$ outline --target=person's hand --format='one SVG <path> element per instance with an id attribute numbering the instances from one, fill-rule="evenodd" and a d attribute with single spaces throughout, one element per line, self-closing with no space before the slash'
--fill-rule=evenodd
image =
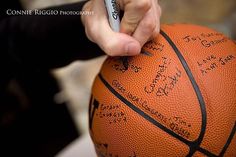
<path id="1" fill-rule="evenodd" d="M 124 15 L 121 21 L 121 25 L 120 32 L 115 32 L 111 29 L 108 21 L 107 14 L 105 7 L 104 0 L 90 0 L 83 6 L 83 11 L 92 11 L 95 13 L 89 16 L 85 15 L 81 16 L 83 24 L 84 24 L 87 37 L 92 41 L 98 44 L 103 51 L 107 54 L 111 56 L 124 56 L 128 55 L 130 56 L 139 54 L 143 45 L 149 40 L 155 36 L 159 33 L 160 25 L 160 21 L 161 9 L 158 3 L 158 0 L 117 0 L 117 2 L 120 7 L 120 9 L 124 11 Z"/>

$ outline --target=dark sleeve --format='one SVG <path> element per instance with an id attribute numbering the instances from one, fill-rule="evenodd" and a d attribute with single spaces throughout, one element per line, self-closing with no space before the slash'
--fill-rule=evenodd
<path id="1" fill-rule="evenodd" d="M 85 2 L 77 3 L 54 7 L 45 9 L 59 12 L 55 15 L 32 15 L 16 16 L 8 17 L 0 21 L 0 45 L 1 57 L 3 60 L 6 55 L 11 59 L 22 64 L 26 64 L 32 66 L 37 66 L 49 68 L 53 68 L 63 66 L 69 63 L 74 60 L 83 60 L 92 58 L 104 54 L 98 46 L 88 40 L 85 34 L 84 28 L 80 19 L 80 15 L 64 15 L 60 14 L 60 11 L 73 11 L 77 13 L 82 10 L 82 8 Z M 92 15 L 86 15 L 89 16 L 94 16 Z M 8 54 L 3 54 L 6 52 Z"/>

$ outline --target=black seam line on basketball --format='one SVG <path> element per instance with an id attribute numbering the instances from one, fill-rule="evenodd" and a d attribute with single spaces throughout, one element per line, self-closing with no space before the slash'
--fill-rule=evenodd
<path id="1" fill-rule="evenodd" d="M 187 145 L 190 146 L 192 142 L 180 136 L 174 132 L 164 126 L 148 115 L 140 109 L 130 102 L 115 90 L 103 77 L 101 73 L 98 74 L 100 75 L 98 75 L 103 84 L 106 86 L 108 90 L 112 93 L 125 104 L 134 111 L 151 123 L 167 133 L 181 141 Z"/>
<path id="2" fill-rule="evenodd" d="M 199 147 L 198 150 L 200 152 L 208 156 L 209 157 L 218 157 L 218 156 L 214 154 L 203 148 Z"/>
<path id="3" fill-rule="evenodd" d="M 226 151 L 232 140 L 236 132 L 236 120 L 233 128 L 228 138 L 226 143 L 223 148 L 219 156 L 222 157 Z"/>
<path id="4" fill-rule="evenodd" d="M 193 75 L 186 61 L 181 53 L 177 47 L 171 39 L 165 32 L 161 30 L 160 33 L 167 41 L 173 49 L 178 57 L 182 65 L 186 72 L 187 76 L 188 76 L 191 83 L 196 94 L 198 101 L 199 102 L 202 116 L 202 121 L 201 130 L 198 138 L 195 142 L 194 140 L 194 145 L 192 145 L 190 149 L 190 153 L 188 154 L 193 154 L 197 149 L 195 148 L 199 147 L 203 139 L 205 133 L 207 120 L 207 116 L 206 111 L 205 102 L 202 95 L 198 85 L 195 80 Z"/>
<path id="5" fill-rule="evenodd" d="M 92 132 L 92 123 L 93 119 L 91 119 L 91 110 L 92 106 L 93 96 L 91 95 L 89 103 L 89 107 L 88 111 L 89 115 L 89 128 Z"/>

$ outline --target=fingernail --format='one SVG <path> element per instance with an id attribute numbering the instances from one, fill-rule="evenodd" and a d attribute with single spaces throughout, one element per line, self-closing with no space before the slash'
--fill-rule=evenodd
<path id="1" fill-rule="evenodd" d="M 125 50 L 127 51 L 125 51 L 127 55 L 136 55 L 140 53 L 141 49 L 139 45 L 133 42 L 131 42 L 126 45 L 126 49 Z"/>

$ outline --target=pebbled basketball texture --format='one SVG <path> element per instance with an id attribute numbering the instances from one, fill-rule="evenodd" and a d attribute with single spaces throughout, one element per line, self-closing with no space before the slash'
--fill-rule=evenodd
<path id="1" fill-rule="evenodd" d="M 99 74 L 96 78 L 93 85 L 89 111 L 89 120 L 90 134 L 94 144 L 98 157 L 183 157 L 187 156 L 200 157 L 204 156 L 214 157 L 218 156 L 231 157 L 236 157 L 236 48 L 236 44 L 231 40 L 222 34 L 206 27 L 186 24 L 175 24 L 171 25 L 162 25 L 161 32 L 156 38 L 149 42 L 144 46 L 141 54 L 134 57 L 109 57 L 104 63 Z"/>

